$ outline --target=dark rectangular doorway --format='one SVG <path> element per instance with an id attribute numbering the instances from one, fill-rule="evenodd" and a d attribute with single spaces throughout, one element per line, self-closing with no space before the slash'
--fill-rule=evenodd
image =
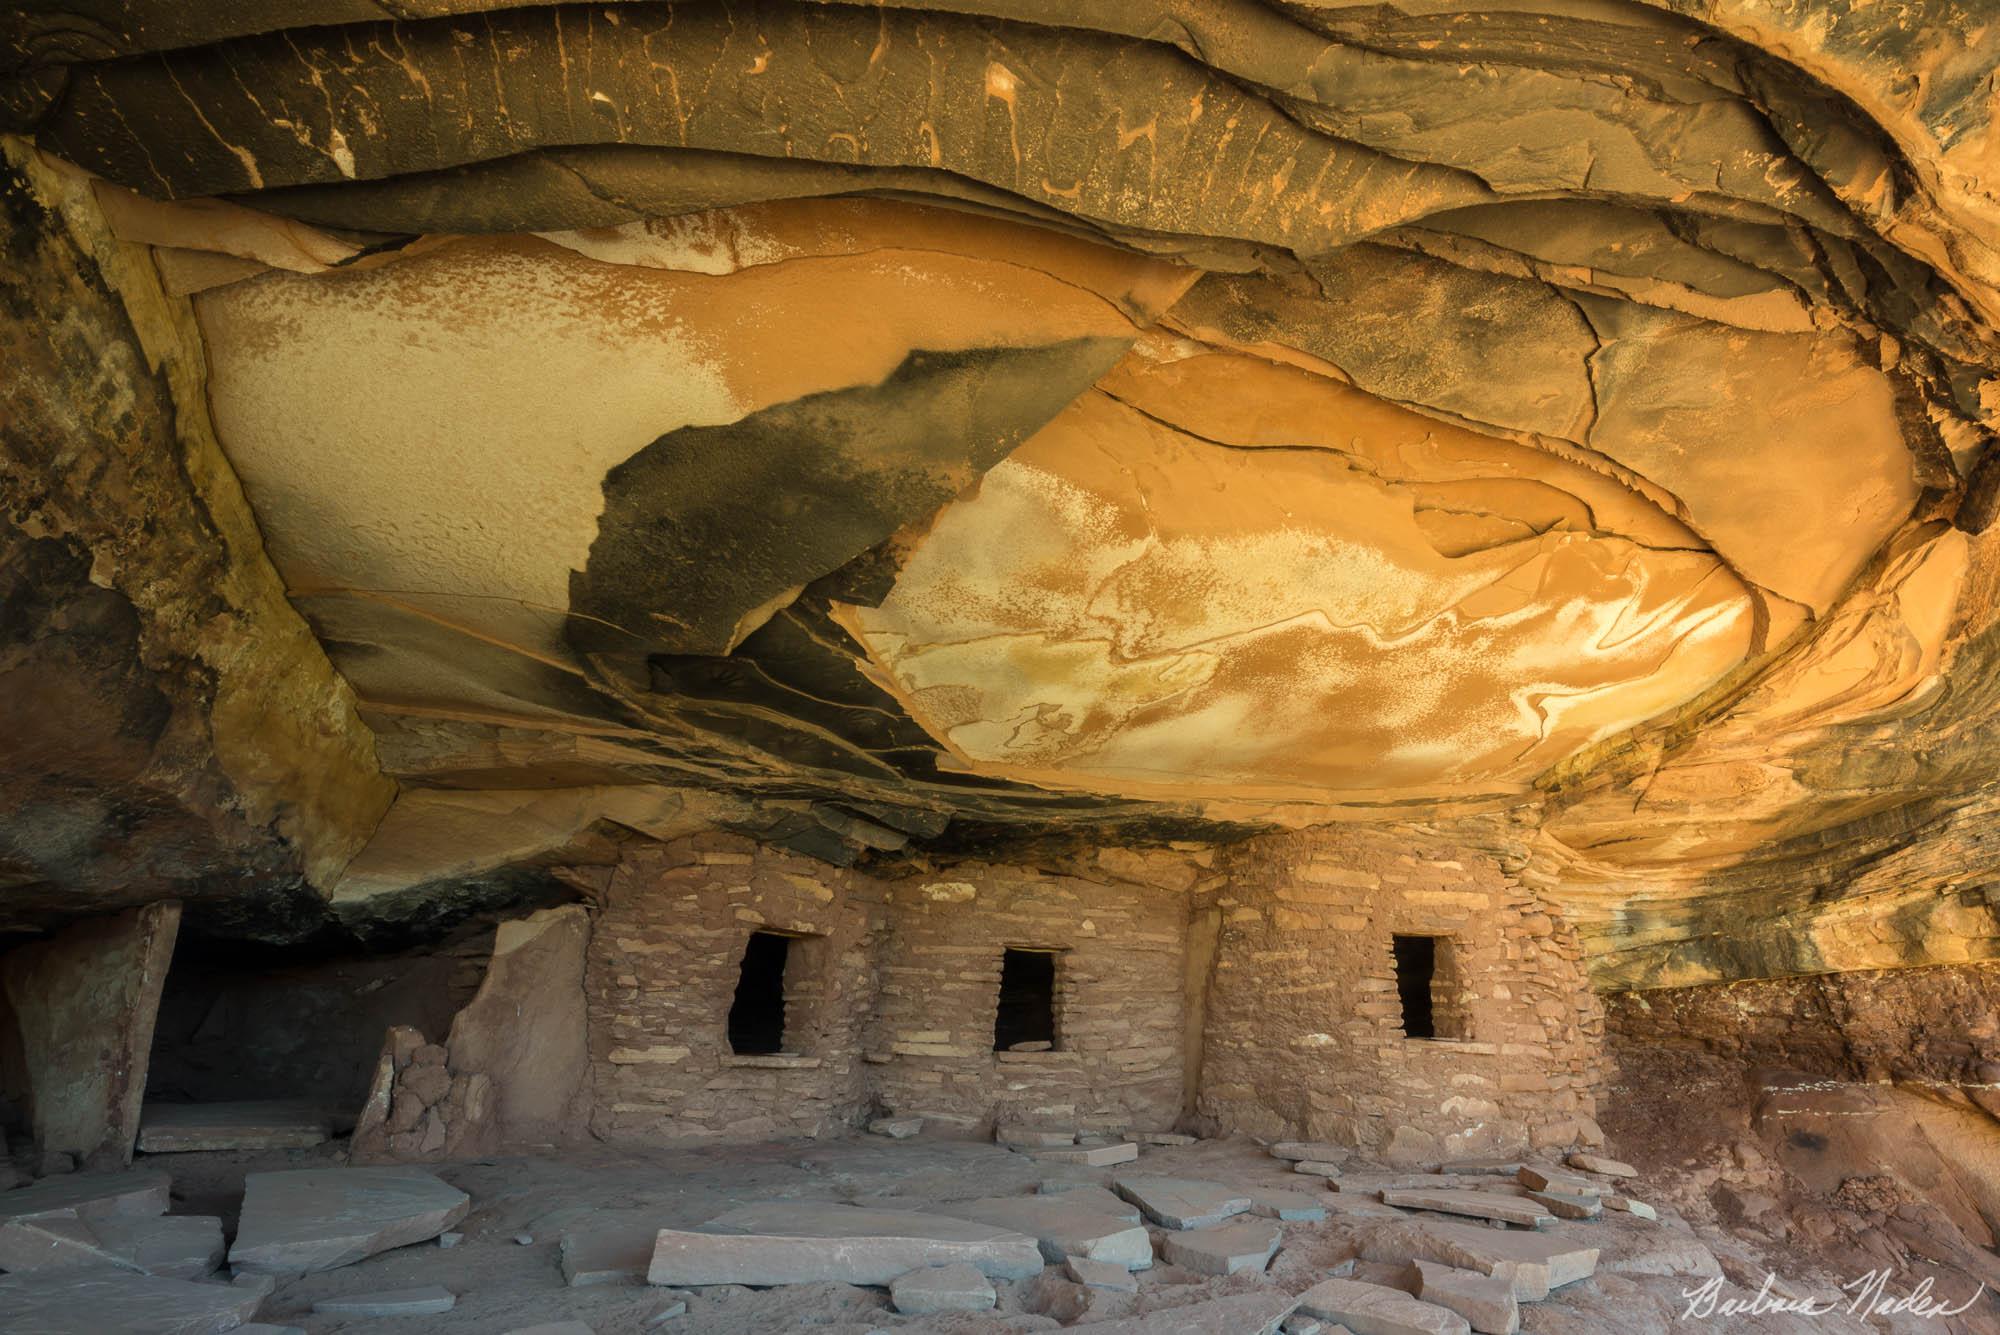
<path id="1" fill-rule="evenodd" d="M 994 1051 L 1006 1051 L 1025 1043 L 1044 1043 L 1053 1048 L 1056 1041 L 1055 997 L 1056 953 L 1052 951 L 1006 948 L 1003 954 L 999 999 L 994 1035 Z"/>
<path id="2" fill-rule="evenodd" d="M 1415 1039 L 1430 1039 L 1436 1036 L 1432 986 L 1437 964 L 1436 939 L 1428 936 L 1394 935 L 1393 940 L 1396 978 L 1405 1037 Z"/>
<path id="3" fill-rule="evenodd" d="M 785 1035 L 785 977 L 791 938 L 770 932 L 753 932 L 749 938 L 741 963 L 739 980 L 728 1016 L 727 1036 L 734 1055 L 768 1055 L 783 1052 Z"/>

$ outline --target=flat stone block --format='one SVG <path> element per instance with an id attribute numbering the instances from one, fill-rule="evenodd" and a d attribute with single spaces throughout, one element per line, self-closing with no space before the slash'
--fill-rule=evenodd
<path id="1" fill-rule="evenodd" d="M 456 1302 L 456 1295 L 439 1285 L 383 1291 L 329 1298 L 315 1302 L 313 1310 L 317 1314 L 378 1318 L 443 1314 L 452 1310 Z"/>
<path id="2" fill-rule="evenodd" d="M 1021 1279 L 1039 1273 L 1045 1263 L 1036 1238 L 1013 1230 L 933 1213 L 868 1209 L 829 1203 L 773 1202 L 740 1208 L 708 1222 L 696 1231 L 665 1229 L 658 1233 L 648 1271 L 649 1283 L 673 1285 L 741 1284 L 763 1286 L 831 1280 L 860 1285 L 885 1285 L 911 1270 L 965 1261 L 990 1278 Z"/>
<path id="3" fill-rule="evenodd" d="M 1356 1335 L 1469 1335 L 1470 1328 L 1465 1318 L 1448 1309 L 1415 1298 L 1400 1290 L 1353 1280 L 1335 1278 L 1323 1281 L 1299 1296 L 1298 1309 L 1305 1314 L 1345 1325 Z"/>
<path id="4" fill-rule="evenodd" d="M 1132 1271 L 1123 1265 L 1097 1261 L 1077 1256 L 1070 1256 L 1064 1263 L 1064 1270 L 1072 1280 L 1087 1287 L 1116 1292 L 1136 1292 L 1138 1282 Z"/>
<path id="5" fill-rule="evenodd" d="M 1598 1196 L 1603 1190 L 1598 1184 L 1585 1178 L 1538 1167 L 1534 1165 L 1522 1165 L 1514 1175 L 1520 1184 L 1534 1191 L 1549 1191 L 1575 1196 Z"/>
<path id="6" fill-rule="evenodd" d="M 1043 1256 L 1051 1263 L 1060 1263 L 1073 1255 L 1139 1270 L 1151 1266 L 1153 1259 L 1150 1235 L 1134 1222 L 1090 1208 L 1087 1197 L 1080 1199 L 1081 1193 L 1064 1193 L 1052 1196 L 997 1197 L 946 1203 L 930 1208 L 939 1213 L 1007 1228 L 1035 1238 Z"/>
<path id="7" fill-rule="evenodd" d="M 1248 1191 L 1251 1201 L 1250 1212 L 1259 1216 L 1294 1222 L 1318 1221 L 1326 1218 L 1327 1211 L 1323 1196 L 1288 1190 L 1265 1188 L 1252 1188 Z"/>
<path id="8" fill-rule="evenodd" d="M 1138 1145 L 1128 1142 L 1094 1146 L 1077 1146 L 1066 1149 L 1038 1149 L 1026 1151 L 1039 1162 L 1074 1163 L 1092 1166 L 1107 1166 L 1134 1161 L 1139 1157 Z"/>
<path id="9" fill-rule="evenodd" d="M 1198 1143 L 1199 1137 L 1180 1133 L 1162 1132 L 1142 1132 L 1133 1134 L 1131 1138 L 1141 1144 L 1160 1147 L 1180 1147 Z"/>
<path id="10" fill-rule="evenodd" d="M 1069 1185 L 1054 1189 L 1045 1183 L 1039 1190 L 1039 1194 L 1053 1197 L 1057 1196 L 1108 1217 L 1136 1224 L 1143 1219 L 1142 1213 L 1138 1207 L 1104 1187 L 1093 1184 Z"/>
<path id="11" fill-rule="evenodd" d="M 155 1153 L 247 1149 L 310 1148 L 331 1138 L 331 1117 L 325 1108 L 298 1100 L 197 1104 L 151 1103 L 144 1105 L 137 1147 L 145 1153 Z"/>
<path id="12" fill-rule="evenodd" d="M 1283 1321 L 1295 1310 L 1297 1300 L 1281 1292 L 1238 1295 L 1180 1306 L 1124 1319 L 1093 1323 L 1077 1328 L 1093 1335 L 1275 1335 Z"/>
<path id="13" fill-rule="evenodd" d="M 998 1124 L 994 1131 L 994 1142 L 1012 1147 L 1031 1148 L 1054 1148 L 1072 1146 L 1076 1143 L 1077 1136 L 1075 1130 L 1039 1128 L 1015 1124 Z"/>
<path id="14" fill-rule="evenodd" d="M 1282 1229 L 1277 1223 L 1262 1219 L 1241 1219 L 1221 1226 L 1169 1233 L 1162 1243 L 1162 1255 L 1169 1264 L 1205 1275 L 1226 1275 L 1249 1271 L 1261 1272 L 1267 1267 L 1282 1238 Z"/>
<path id="15" fill-rule="evenodd" d="M 206 1335 L 238 1329 L 255 1315 L 264 1297 L 229 1285 L 153 1277 L 132 1271 L 89 1268 L 65 1272 L 0 1276 L 0 1329 L 15 1335 Z"/>
<path id="16" fill-rule="evenodd" d="M 187 1280 L 202 1279 L 214 1272 L 224 1259 L 224 1240 L 219 1217 L 174 1216 L 138 1217 L 112 1216 L 86 1221 L 101 1243 L 125 1265 L 150 1275 Z"/>
<path id="17" fill-rule="evenodd" d="M 1506 1279 L 1520 1301 L 1538 1301 L 1547 1297 L 1551 1289 L 1589 1277 L 1597 1267 L 1599 1247 L 1579 1244 L 1561 1235 L 1499 1229 L 1434 1218 L 1413 1217 L 1377 1226 L 1362 1239 L 1361 1254 L 1366 1260 L 1405 1263 L 1425 1259 Z"/>
<path id="18" fill-rule="evenodd" d="M 0 1194 L 0 1222 L 56 1214 L 88 1219 L 110 1215 L 155 1216 L 164 1214 L 169 1207 L 170 1177 L 166 1172 L 131 1170 L 119 1172 L 77 1174 L 46 1179 Z"/>
<path id="19" fill-rule="evenodd" d="M 1384 1190 L 1380 1196 L 1384 1204 L 1403 1208 L 1428 1210 L 1535 1227 L 1555 1223 L 1555 1216 L 1542 1206 L 1528 1199 L 1474 1191 L 1426 1190 Z"/>
<path id="20" fill-rule="evenodd" d="M 879 1118 L 870 1122 L 867 1129 L 872 1134 L 892 1139 L 905 1139 L 913 1137 L 920 1133 L 923 1127 L 923 1117 L 908 1117 L 906 1118 Z"/>
<path id="21" fill-rule="evenodd" d="M 1485 1175 L 1505 1177 L 1514 1177 L 1524 1166 L 1520 1160 L 1470 1159 L 1446 1162 L 1438 1166 L 1437 1171 L 1440 1175 Z"/>
<path id="22" fill-rule="evenodd" d="M 1163 1227 L 1173 1229 L 1208 1228 L 1247 1211 L 1251 1204 L 1249 1195 L 1212 1182 L 1172 1177 L 1129 1175 L 1115 1178 L 1111 1188 L 1116 1194 L 1138 1206 L 1149 1220 Z"/>
<path id="23" fill-rule="evenodd" d="M 1323 1198 L 1330 1215 L 1335 1218 L 1358 1219 L 1401 1219 L 1411 1217 L 1409 1212 L 1383 1204 L 1378 1200 L 1355 1193 L 1330 1193 Z"/>
<path id="24" fill-rule="evenodd" d="M 1332 1162 L 1312 1160 L 1293 1161 L 1292 1170 L 1296 1173 L 1330 1179 L 1338 1178 L 1341 1173 L 1341 1165 Z"/>
<path id="25" fill-rule="evenodd" d="M 559 1246 L 561 1268 L 567 1284 L 573 1288 L 600 1284 L 644 1281 L 651 1261 L 658 1232 L 657 1226 L 634 1224 L 568 1232 L 561 1235 Z"/>
<path id="26" fill-rule="evenodd" d="M 995 1305 L 997 1295 L 992 1285 L 976 1267 L 964 1262 L 912 1271 L 892 1281 L 890 1287 L 892 1303 L 899 1313 L 920 1315 L 960 1311 L 987 1311 Z"/>
<path id="27" fill-rule="evenodd" d="M 1586 1219 L 1598 1217 L 1604 1208 L 1601 1198 L 1594 1196 L 1578 1195 L 1549 1191 L 1539 1191 L 1523 1189 L 1527 1198 L 1560 1218 L 1573 1219 Z"/>
<path id="28" fill-rule="evenodd" d="M 1600 1198 L 1607 1209 L 1629 1213 L 1638 1218 L 1656 1221 L 1659 1217 L 1657 1210 L 1649 1204 L 1624 1195 L 1609 1194 Z"/>
<path id="29" fill-rule="evenodd" d="M 1565 1162 L 1580 1171 L 1621 1178 L 1635 1178 L 1639 1175 L 1637 1169 L 1627 1163 L 1599 1155 L 1578 1151 L 1567 1154 Z"/>
<path id="30" fill-rule="evenodd" d="M 1305 1161 L 1335 1164 L 1343 1163 L 1351 1154 L 1349 1147 L 1326 1142 L 1279 1142 L 1269 1147 L 1269 1153 L 1278 1158 L 1293 1161 Z"/>
<path id="31" fill-rule="evenodd" d="M 299 1274 L 336 1268 L 392 1248 L 434 1238 L 466 1214 L 471 1199 L 426 1170 L 408 1168 L 373 1167 L 251 1173 L 246 1178 L 242 1214 L 230 1261 L 239 1270 L 278 1274 Z"/>
<path id="32" fill-rule="evenodd" d="M 1344 1176 L 1336 1182 L 1329 1182 L 1330 1189 L 1338 1192 L 1378 1195 L 1385 1190 L 1443 1190 L 1454 1191 L 1470 1189 L 1471 1184 L 1466 1177 L 1418 1173 L 1372 1172 L 1358 1172 Z"/>
<path id="33" fill-rule="evenodd" d="M 1420 1259 L 1414 1262 L 1418 1275 L 1417 1297 L 1422 1301 L 1446 1308 L 1462 1316 L 1474 1331 L 1484 1335 L 1516 1335 L 1521 1325 L 1519 1302 L 1507 1280 Z"/>

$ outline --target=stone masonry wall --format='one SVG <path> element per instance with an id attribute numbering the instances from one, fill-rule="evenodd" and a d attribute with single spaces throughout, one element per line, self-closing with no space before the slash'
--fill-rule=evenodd
<path id="1" fill-rule="evenodd" d="M 606 1139 L 651 1142 L 827 1134 L 863 1120 L 871 1105 L 860 1060 L 863 1030 L 874 1007 L 873 937 L 881 930 L 881 886 L 873 879 L 724 833 L 707 833 L 665 844 L 633 847 L 613 873 L 592 933 L 585 978 L 594 1105 L 592 1128 Z M 750 933 L 764 928 L 796 935 L 787 972 L 787 1055 L 733 1056 L 726 1022 Z"/>
<path id="2" fill-rule="evenodd" d="M 1344 826 L 1262 837 L 1226 850 L 1220 943 L 1207 1008 L 1198 1109 L 1208 1127 L 1269 1138 L 1300 1136 L 1354 1145 L 1402 1162 L 1422 1162 L 1595 1140 L 1594 1091 L 1602 1077 L 1602 1014 L 1588 981 L 1576 935 L 1501 866 L 1496 828 L 1471 824 L 1457 837 Z M 1403 1035 L 1391 939 L 1397 933 L 1447 937 L 1435 996 L 1440 1017 L 1459 1021 L 1461 1038 L 1422 1040 Z"/>
<path id="3" fill-rule="evenodd" d="M 877 1019 L 867 1052 L 880 1102 L 895 1114 L 922 1114 L 936 1125 L 983 1131 L 995 1120 L 1051 1123 L 1100 1130 L 1167 1130 L 1180 1118 L 1183 1098 L 1184 961 L 1191 885 L 1201 870 L 1187 853 L 1140 854 L 1112 848 L 1079 875 L 1058 875 L 1010 866 L 966 865 L 889 886 Z M 1057 1039 L 1052 1052 L 995 1052 L 994 1033 L 1004 948 L 1056 950 Z"/>

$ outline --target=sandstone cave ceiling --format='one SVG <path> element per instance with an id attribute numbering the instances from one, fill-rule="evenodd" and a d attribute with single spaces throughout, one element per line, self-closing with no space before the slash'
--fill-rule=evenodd
<path id="1" fill-rule="evenodd" d="M 1732 912 L 1789 941 L 1918 836 L 1982 814 L 1994 756 L 1990 557 L 2000 302 L 2000 21 L 1972 0 L 1511 0 L 1493 5 L 989 0 L 904 4 L 71 3 L 0 17 L 0 121 L 10 133 L 5 595 L 0 690 L 14 747 L 0 876 L 14 922 L 117 893 L 215 895 L 274 876 L 353 905 L 585 852 L 594 832 L 724 824 L 836 861 L 1098 833 L 1195 840 L 1323 819 L 1434 820 L 1488 812 L 1604 951 L 1658 968 Z M 1929 924 L 1980 878 L 1930 870 L 1878 911 Z"/>

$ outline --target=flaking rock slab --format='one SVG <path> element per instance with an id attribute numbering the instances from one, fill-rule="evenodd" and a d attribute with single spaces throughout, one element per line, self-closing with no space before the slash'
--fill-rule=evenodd
<path id="1" fill-rule="evenodd" d="M 1169 1264 L 1201 1274 L 1218 1276 L 1249 1272 L 1261 1272 L 1268 1266 L 1282 1239 L 1282 1229 L 1276 1222 L 1260 1218 L 1247 1218 L 1214 1227 L 1168 1233 L 1162 1242 L 1162 1255 Z"/>
<path id="2" fill-rule="evenodd" d="M 892 1303 L 899 1313 L 923 1315 L 963 1311 L 973 1312 L 990 1310 L 996 1303 L 996 1293 L 990 1281 L 974 1266 L 963 1262 L 912 1271 L 892 1281 L 890 1287 Z"/>
<path id="3" fill-rule="evenodd" d="M 443 1314 L 455 1308 L 456 1295 L 443 1287 L 434 1285 L 413 1288 L 362 1293 L 323 1299 L 314 1304 L 314 1313 L 360 1317 L 399 1317 Z"/>
<path id="4" fill-rule="evenodd" d="M 647 1278 L 653 1284 L 680 1285 L 740 1284 L 766 1286 L 829 1280 L 860 1285 L 885 1285 L 907 1272 L 928 1266 L 967 1262 L 992 1279 L 1023 1279 L 1039 1273 L 1045 1261 L 1035 1237 L 1003 1227 L 926 1212 L 877 1210 L 830 1203 L 770 1202 L 733 1210 L 693 1230 L 662 1229 L 657 1235 Z"/>
<path id="5" fill-rule="evenodd" d="M 995 1197 L 945 1203 L 929 1208 L 933 1212 L 1010 1229 L 1035 1238 L 1045 1259 L 1056 1265 L 1073 1256 L 1120 1265 L 1131 1271 L 1149 1268 L 1153 1260 L 1150 1235 L 1135 1222 L 1099 1211 L 1074 1192 L 1047 1196 Z"/>
<path id="6" fill-rule="evenodd" d="M 155 1277 L 129 1271 L 90 1267 L 66 1272 L 0 1276 L 0 1329 L 11 1335 L 209 1335 L 237 1329 L 255 1316 L 263 1295 L 226 1285 Z"/>
<path id="7" fill-rule="evenodd" d="M 1509 1280 L 1517 1299 L 1534 1302 L 1546 1298 L 1551 1290 L 1588 1277 L 1596 1271 L 1600 1248 L 1581 1244 L 1559 1234 L 1500 1229 L 1435 1218 L 1415 1217 L 1376 1225 L 1361 1241 L 1360 1255 L 1367 1260 L 1403 1263 L 1424 1259 Z"/>
<path id="8" fill-rule="evenodd" d="M 428 1171 L 400 1166 L 264 1172 L 248 1174 L 238 1234 L 228 1256 L 235 1269 L 269 1274 L 299 1274 L 332 1269 L 396 1247 L 436 1237 L 467 1214 L 471 1198 Z"/>
<path id="9" fill-rule="evenodd" d="M 1352 1280 L 1335 1278 L 1324 1281 L 1298 1296 L 1299 1310 L 1311 1316 L 1344 1324 L 1359 1335 L 1469 1335 L 1470 1327 L 1464 1317 L 1448 1309 L 1419 1300 L 1398 1289 Z"/>
<path id="10" fill-rule="evenodd" d="M 1149 1220 L 1165 1228 L 1176 1229 L 1208 1228 L 1249 1210 L 1252 1202 L 1249 1194 L 1215 1183 L 1193 1179 L 1146 1175 L 1122 1175 L 1113 1180 L 1112 1189 L 1118 1195 L 1138 1206 Z"/>

